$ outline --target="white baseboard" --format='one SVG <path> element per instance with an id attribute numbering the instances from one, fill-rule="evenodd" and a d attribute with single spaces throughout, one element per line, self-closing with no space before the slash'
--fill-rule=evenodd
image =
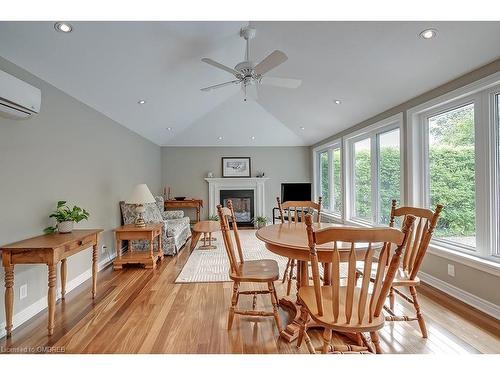
<path id="1" fill-rule="evenodd" d="M 500 306 L 476 296 L 455 286 L 441 280 L 433 276 L 423 272 L 419 272 L 418 276 L 421 280 L 423 282 L 477 309 L 497 319 L 500 319 Z"/>
<path id="2" fill-rule="evenodd" d="M 30 319 L 40 312 L 47 308 L 47 297 L 45 296 L 17 313 L 13 317 L 13 330 Z M 68 293 L 92 277 L 91 267 L 89 269 L 66 283 L 66 293 Z M 98 262 L 98 271 L 102 270 L 110 264 L 114 258 L 108 258 Z M 0 322 L 0 338 L 4 337 L 6 334 L 5 326 L 6 322 Z M 59 286 L 56 291 L 56 298 L 58 301 L 61 297 L 61 291 Z"/>

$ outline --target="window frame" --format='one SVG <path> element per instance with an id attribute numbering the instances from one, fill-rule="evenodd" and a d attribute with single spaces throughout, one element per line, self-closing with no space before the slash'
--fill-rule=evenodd
<path id="1" fill-rule="evenodd" d="M 403 113 L 399 113 L 372 124 L 356 132 L 351 133 L 343 139 L 344 144 L 345 156 L 343 165 L 345 173 L 344 188 L 345 222 L 363 226 L 382 226 L 377 222 L 380 216 L 379 193 L 379 135 L 399 129 L 400 165 L 400 189 L 399 202 L 403 201 L 405 188 L 404 179 L 405 168 L 404 163 L 404 153 L 405 149 L 403 125 Z M 354 143 L 370 138 L 371 168 L 371 221 L 366 220 L 355 216 L 354 195 Z"/>
<path id="2" fill-rule="evenodd" d="M 341 220 L 343 216 L 343 212 L 334 212 L 335 202 L 333 177 L 334 173 L 333 168 L 333 150 L 340 149 L 341 164 L 343 160 L 343 152 L 341 139 L 337 139 L 332 142 L 317 147 L 313 150 L 314 160 L 313 172 L 314 198 L 316 202 L 322 194 L 321 177 L 321 166 L 320 155 L 327 151 L 328 155 L 328 173 L 329 207 L 327 208 L 322 207 L 322 212 L 337 219 Z M 343 197 L 343 166 L 341 166 L 341 185 L 341 192 L 340 196 Z M 343 200 L 341 204 L 342 208 L 344 205 Z"/>
<path id="3" fill-rule="evenodd" d="M 421 125 L 423 130 L 423 147 L 422 154 L 423 166 L 422 175 L 423 187 L 421 201 L 421 206 L 435 210 L 429 203 L 431 201 L 430 190 L 429 139 L 429 119 L 472 104 L 474 115 L 474 131 L 475 183 L 475 203 L 476 211 L 475 216 L 476 238 L 476 247 L 473 247 L 450 241 L 434 238 L 433 240 L 443 246 L 452 248 L 457 251 L 467 252 L 471 255 L 477 254 L 478 240 L 478 218 L 477 209 L 481 194 L 478 190 L 477 182 L 479 177 L 478 165 L 477 144 L 476 140 L 478 131 L 479 124 L 477 118 L 480 117 L 478 106 L 480 104 L 477 95 L 471 95 L 459 99 L 436 107 L 429 111 L 422 112 L 420 116 Z M 479 218 L 479 222 L 482 222 L 481 218 Z"/>
<path id="4" fill-rule="evenodd" d="M 407 156 L 407 189 L 405 193 L 409 205 L 427 207 L 429 181 L 427 173 L 428 129 L 427 119 L 431 117 L 474 102 L 475 152 L 476 248 L 474 248 L 433 238 L 429 247 L 430 252 L 447 257 L 480 259 L 500 263 L 500 236 L 498 227 L 500 212 L 500 190 L 496 187 L 498 151 L 497 146 L 497 132 L 495 120 L 496 112 L 494 107 L 495 95 L 500 93 L 500 72 L 482 79 L 416 106 L 407 110 L 407 130 L 406 134 Z"/>

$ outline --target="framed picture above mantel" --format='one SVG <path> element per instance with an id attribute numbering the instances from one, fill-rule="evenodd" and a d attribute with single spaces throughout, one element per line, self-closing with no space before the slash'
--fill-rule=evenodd
<path id="1" fill-rule="evenodd" d="M 251 177 L 251 157 L 222 157 L 222 177 L 232 178 L 245 177 Z"/>

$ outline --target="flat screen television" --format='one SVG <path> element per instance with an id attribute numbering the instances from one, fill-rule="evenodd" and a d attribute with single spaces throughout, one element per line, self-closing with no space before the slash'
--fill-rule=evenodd
<path id="1" fill-rule="evenodd" d="M 281 183 L 281 202 L 292 201 L 310 201 L 312 196 L 312 187 L 311 183 Z"/>

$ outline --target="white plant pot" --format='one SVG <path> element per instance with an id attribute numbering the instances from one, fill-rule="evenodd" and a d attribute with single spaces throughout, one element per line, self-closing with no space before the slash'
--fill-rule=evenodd
<path id="1" fill-rule="evenodd" d="M 64 221 L 62 222 L 58 222 L 57 224 L 57 228 L 59 233 L 71 233 L 73 229 L 74 223 L 73 221 Z"/>

